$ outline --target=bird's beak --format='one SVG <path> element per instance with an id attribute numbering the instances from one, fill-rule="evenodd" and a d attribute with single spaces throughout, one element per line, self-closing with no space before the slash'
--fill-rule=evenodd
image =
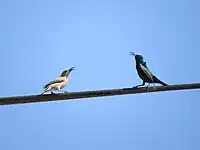
<path id="1" fill-rule="evenodd" d="M 130 55 L 136 56 L 136 54 L 132 52 L 130 52 Z"/>
<path id="2" fill-rule="evenodd" d="M 75 67 L 73 67 L 68 70 L 72 71 L 75 70 Z"/>

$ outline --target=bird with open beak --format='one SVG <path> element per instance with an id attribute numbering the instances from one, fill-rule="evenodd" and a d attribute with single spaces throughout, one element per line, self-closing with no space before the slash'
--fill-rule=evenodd
<path id="1" fill-rule="evenodd" d="M 53 91 L 61 91 L 61 89 L 62 89 L 67 85 L 68 81 L 69 73 L 70 75 L 71 71 L 73 71 L 75 67 L 73 67 L 67 70 L 65 70 L 61 73 L 60 77 L 58 77 L 54 80 L 43 86 L 44 90 L 41 94 L 45 94 L 43 93 L 51 91 L 51 94 L 54 94 Z M 64 93 L 67 93 L 65 90 Z"/>
<path id="2" fill-rule="evenodd" d="M 138 55 L 132 52 L 130 52 L 130 55 L 133 55 L 135 59 L 136 63 L 136 69 L 139 76 L 143 81 L 142 84 L 136 86 L 136 87 L 140 86 L 144 86 L 146 82 L 149 83 L 147 87 L 149 87 L 149 84 L 154 83 L 152 84 L 158 83 L 164 86 L 167 86 L 167 84 L 160 80 L 154 75 L 151 72 L 147 66 L 146 62 L 144 60 L 142 55 Z"/>

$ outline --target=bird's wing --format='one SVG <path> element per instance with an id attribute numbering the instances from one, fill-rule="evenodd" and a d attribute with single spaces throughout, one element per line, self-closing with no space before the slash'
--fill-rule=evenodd
<path id="1" fill-rule="evenodd" d="M 140 64 L 142 65 L 142 66 L 146 68 L 146 71 L 147 69 L 149 73 L 152 74 L 153 77 L 153 75 L 147 66 L 147 64 L 148 63 L 144 62 Z"/>
<path id="2" fill-rule="evenodd" d="M 142 65 L 146 68 L 148 68 L 146 62 L 143 62 Z"/>
<path id="3" fill-rule="evenodd" d="M 62 77 L 59 77 L 54 80 L 43 86 L 43 88 L 47 88 L 48 86 L 53 84 L 56 83 L 61 83 L 66 79 Z"/>
<path id="4" fill-rule="evenodd" d="M 142 63 L 144 64 L 140 64 L 140 66 L 143 71 L 149 78 L 150 79 L 153 81 L 153 75 L 149 69 L 148 68 L 146 64 L 146 62 Z"/>

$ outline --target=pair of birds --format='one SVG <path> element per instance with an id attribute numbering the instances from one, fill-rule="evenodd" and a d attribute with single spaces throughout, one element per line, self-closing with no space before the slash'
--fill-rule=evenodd
<path id="1" fill-rule="evenodd" d="M 147 66 L 146 62 L 144 60 L 142 55 L 138 55 L 132 52 L 130 52 L 130 55 L 133 55 L 135 59 L 136 63 L 136 69 L 139 76 L 143 81 L 142 84 L 135 86 L 136 87 L 143 86 L 146 84 L 144 83 L 149 83 L 147 87 L 148 89 L 149 87 L 149 86 L 152 82 L 155 86 L 155 83 L 158 83 L 164 86 L 166 86 L 168 85 L 159 79 L 154 75 L 151 72 Z M 71 69 L 65 70 L 61 73 L 60 77 L 59 77 L 45 85 L 43 88 L 44 88 L 44 92 L 41 93 L 44 94 L 46 92 L 51 91 L 51 94 L 54 94 L 53 91 L 60 91 L 67 85 L 68 81 L 69 74 L 73 71 L 75 67 L 72 67 Z M 64 93 L 67 93 L 65 90 Z"/>

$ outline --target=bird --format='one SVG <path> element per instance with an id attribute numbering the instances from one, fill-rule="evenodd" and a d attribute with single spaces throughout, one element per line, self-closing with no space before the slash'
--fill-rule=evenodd
<path id="1" fill-rule="evenodd" d="M 75 70 L 74 68 L 76 67 L 73 67 L 67 70 L 62 71 L 61 75 L 54 80 L 50 82 L 43 86 L 44 90 L 41 94 L 42 95 L 47 92 L 51 91 L 51 94 L 56 94 L 52 91 L 61 91 L 61 89 L 62 89 L 67 85 L 68 81 L 69 73 L 70 75 L 71 71 Z M 64 93 L 67 93 L 67 91 L 64 91 Z"/>
<path id="2" fill-rule="evenodd" d="M 130 52 L 130 55 L 133 55 L 135 59 L 136 63 L 136 69 L 139 76 L 143 81 L 142 84 L 135 86 L 136 87 L 144 86 L 146 82 L 147 83 L 150 83 L 147 86 L 148 89 L 150 87 L 148 86 L 152 83 L 153 83 L 155 87 L 155 83 L 158 83 L 164 86 L 165 86 L 169 85 L 159 79 L 153 74 L 152 74 L 150 70 L 147 66 L 147 64 L 144 60 L 143 56 L 141 55 L 136 54 L 132 52 Z"/>

